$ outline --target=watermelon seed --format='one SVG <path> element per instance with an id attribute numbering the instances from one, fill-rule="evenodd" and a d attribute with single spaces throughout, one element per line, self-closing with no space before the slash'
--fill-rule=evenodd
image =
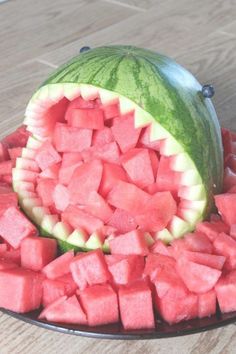
<path id="1" fill-rule="evenodd" d="M 203 85 L 202 89 L 202 93 L 204 97 L 209 98 L 213 97 L 213 96 L 215 93 L 214 87 L 212 85 L 208 84 L 204 85 Z"/>
<path id="2" fill-rule="evenodd" d="M 85 46 L 80 49 L 80 53 L 82 53 L 90 50 L 91 48 L 89 46 Z"/>

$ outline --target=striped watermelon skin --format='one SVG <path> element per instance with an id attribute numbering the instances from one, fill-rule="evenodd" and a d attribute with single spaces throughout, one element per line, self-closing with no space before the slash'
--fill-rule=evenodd
<path id="1" fill-rule="evenodd" d="M 128 98 L 147 112 L 171 134 L 182 146 L 194 163 L 201 177 L 207 193 L 209 202 L 208 211 L 211 207 L 213 195 L 221 191 L 223 172 L 223 150 L 219 123 L 213 106 L 210 99 L 202 97 L 200 83 L 186 70 L 171 59 L 167 57 L 152 51 L 131 46 L 107 46 L 96 48 L 83 53 L 76 57 L 53 73 L 42 85 L 65 83 L 89 84 L 112 91 Z"/>

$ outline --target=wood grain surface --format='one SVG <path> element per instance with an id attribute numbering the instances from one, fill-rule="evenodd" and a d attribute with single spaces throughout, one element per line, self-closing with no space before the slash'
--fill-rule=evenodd
<path id="1" fill-rule="evenodd" d="M 191 71 L 203 83 L 214 83 L 216 94 L 213 100 L 222 125 L 236 130 L 236 0 L 230 0 L 83 0 L 10 0 L 5 2 L 0 2 L 0 136 L 4 136 L 22 122 L 25 106 L 32 93 L 54 68 L 78 53 L 81 46 L 85 45 L 96 46 L 106 44 L 132 44 L 153 49 L 171 56 Z M 236 326 L 232 325 L 205 333 L 176 338 L 159 340 L 127 341 L 96 340 L 57 333 L 26 324 L 0 313 L 0 354 L 81 354 L 124 354 L 128 353 L 143 354 L 153 353 L 164 354 L 232 354 L 236 352 Z"/>

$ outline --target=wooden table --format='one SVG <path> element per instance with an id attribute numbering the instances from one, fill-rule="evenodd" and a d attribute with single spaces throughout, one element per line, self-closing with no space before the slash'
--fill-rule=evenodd
<path id="1" fill-rule="evenodd" d="M 156 50 L 172 57 L 191 71 L 203 83 L 212 83 L 217 91 L 213 101 L 222 125 L 236 129 L 236 0 L 118 0 L 20 0 L 10 0 L 0 3 L 0 129 L 2 136 L 13 130 L 22 122 L 25 106 L 32 93 L 54 68 L 78 53 L 81 47 L 87 45 L 93 47 L 105 44 L 131 44 Z M 97 340 L 71 336 L 49 331 L 26 324 L 0 313 L 0 354 L 59 354 L 66 353 L 70 354 L 143 353 L 171 353 L 186 354 L 217 353 L 228 354 L 236 352 L 236 338 L 234 325 L 200 334 L 171 339 L 135 341 L 123 341 Z"/>

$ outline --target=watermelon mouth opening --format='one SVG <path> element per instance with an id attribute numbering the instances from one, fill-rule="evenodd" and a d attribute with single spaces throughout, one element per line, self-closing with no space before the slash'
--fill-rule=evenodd
<path id="1" fill-rule="evenodd" d="M 205 187 L 195 165 L 179 143 L 147 112 L 127 98 L 106 90 L 91 85 L 67 84 L 52 84 L 41 87 L 32 98 L 26 110 L 25 124 L 32 134 L 13 170 L 13 187 L 18 194 L 22 209 L 37 225 L 44 235 L 50 235 L 58 239 L 64 249 L 75 248 L 86 250 L 99 248 L 109 252 L 109 240 L 116 236 L 138 228 L 143 230 L 148 244 L 160 239 L 167 243 L 194 229 L 197 222 L 201 221 L 205 213 L 207 202 Z"/>

